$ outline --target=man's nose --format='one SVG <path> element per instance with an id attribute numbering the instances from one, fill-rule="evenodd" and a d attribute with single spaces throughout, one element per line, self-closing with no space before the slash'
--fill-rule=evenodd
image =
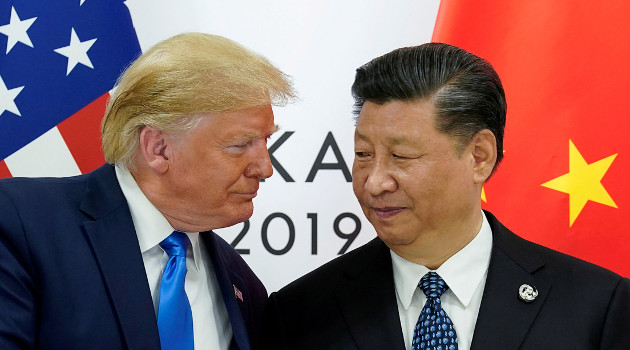
<path id="1" fill-rule="evenodd" d="M 266 147 L 262 147 L 256 154 L 254 159 L 248 166 L 246 170 L 246 176 L 251 177 L 258 177 L 264 179 L 271 177 L 273 173 L 273 169 L 270 158 L 269 153 Z"/>
<path id="2" fill-rule="evenodd" d="M 397 187 L 397 182 L 387 165 L 379 161 L 374 164 L 368 172 L 366 181 L 365 182 L 365 187 L 366 191 L 372 195 L 376 196 L 384 193 L 385 192 L 392 192 L 396 191 Z"/>

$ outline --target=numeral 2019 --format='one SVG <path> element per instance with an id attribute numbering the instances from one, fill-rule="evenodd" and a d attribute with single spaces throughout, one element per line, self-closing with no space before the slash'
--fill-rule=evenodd
<path id="1" fill-rule="evenodd" d="M 295 242 L 296 234 L 295 226 L 293 220 L 287 215 L 283 213 L 275 212 L 266 217 L 262 224 L 261 231 L 261 238 L 263 246 L 268 252 L 274 255 L 283 255 L 290 251 Z M 344 254 L 348 250 L 359 234 L 361 230 L 361 221 L 355 214 L 347 212 L 341 214 L 336 217 L 332 225 L 333 230 L 336 236 L 346 241 L 341 247 L 338 254 Z M 269 227 L 271 223 L 276 221 L 284 224 L 287 228 L 287 236 L 283 246 L 272 246 L 269 239 Z M 307 213 L 306 217 L 311 221 L 311 254 L 314 255 L 318 254 L 318 217 L 317 213 Z M 250 249 L 239 247 L 238 246 L 250 229 L 251 224 L 247 220 L 240 231 L 231 243 L 238 253 L 245 255 L 250 254 Z M 354 228 L 348 232 L 344 232 L 341 227 L 341 221 L 348 220 L 352 222 Z"/>

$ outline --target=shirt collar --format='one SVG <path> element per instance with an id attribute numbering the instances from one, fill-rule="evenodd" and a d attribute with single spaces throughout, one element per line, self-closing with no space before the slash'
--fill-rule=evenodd
<path id="1" fill-rule="evenodd" d="M 149 201 L 136 182 L 133 176 L 128 170 L 115 166 L 116 175 L 122 191 L 127 201 L 140 246 L 141 254 L 149 250 L 158 245 L 175 230 L 161 212 Z M 198 262 L 200 259 L 200 253 L 199 232 L 185 232 L 190 239 L 195 267 L 199 269 Z"/>
<path id="2" fill-rule="evenodd" d="M 489 223 L 482 212 L 483 222 L 479 232 L 471 242 L 446 261 L 435 271 L 442 277 L 458 300 L 467 308 L 477 287 L 481 281 L 489 266 L 492 244 L 492 233 Z M 403 307 L 408 310 L 420 279 L 430 270 L 426 267 L 406 260 L 390 250 L 392 259 L 394 279 L 397 293 Z"/>

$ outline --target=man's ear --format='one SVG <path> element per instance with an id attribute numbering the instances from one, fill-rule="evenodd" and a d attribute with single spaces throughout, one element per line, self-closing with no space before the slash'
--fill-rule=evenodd
<path id="1" fill-rule="evenodd" d="M 488 179 L 491 174 L 497 159 L 496 139 L 493 133 L 487 129 L 483 129 L 475 134 L 471 140 L 472 154 L 474 159 L 473 174 L 473 181 L 476 183 L 483 183 Z"/>
<path id="2" fill-rule="evenodd" d="M 168 170 L 169 165 L 167 153 L 167 142 L 163 131 L 148 126 L 144 126 L 140 131 L 139 140 L 139 147 L 141 156 L 148 167 L 158 173 L 163 174 Z"/>

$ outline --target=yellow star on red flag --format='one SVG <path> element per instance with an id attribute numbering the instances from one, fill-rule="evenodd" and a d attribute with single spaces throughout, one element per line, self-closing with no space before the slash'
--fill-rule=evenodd
<path id="1" fill-rule="evenodd" d="M 610 167 L 617 155 L 617 154 L 612 155 L 598 161 L 588 164 L 571 140 L 569 140 L 569 172 L 548 182 L 543 183 L 541 186 L 569 194 L 569 203 L 570 225 L 571 227 L 589 200 L 595 202 L 616 208 L 617 206 L 607 191 L 601 183 L 603 177 Z"/>

